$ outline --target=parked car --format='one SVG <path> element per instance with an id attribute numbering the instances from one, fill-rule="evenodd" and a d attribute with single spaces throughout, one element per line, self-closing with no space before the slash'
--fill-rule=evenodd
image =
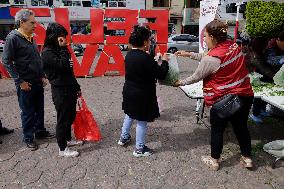
<path id="1" fill-rule="evenodd" d="M 0 52 L 3 52 L 5 41 L 1 40 L 0 41 Z"/>
<path id="2" fill-rule="evenodd" d="M 198 52 L 199 50 L 199 38 L 193 35 L 187 34 L 177 34 L 175 35 L 171 35 L 168 39 L 168 53 L 174 53 L 179 50 L 184 50 L 194 52 Z"/>
<path id="3" fill-rule="evenodd" d="M 83 54 L 84 50 L 83 46 L 80 44 L 71 44 L 71 48 L 72 48 L 76 56 L 79 56 Z"/>

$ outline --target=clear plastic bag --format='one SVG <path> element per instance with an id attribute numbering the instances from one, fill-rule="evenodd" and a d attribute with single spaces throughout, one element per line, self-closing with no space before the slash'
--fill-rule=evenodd
<path id="1" fill-rule="evenodd" d="M 275 84 L 280 86 L 284 87 L 284 63 L 278 72 L 277 72 L 273 78 Z"/>
<path id="2" fill-rule="evenodd" d="M 172 86 L 179 78 L 179 68 L 177 60 L 177 57 L 173 54 L 169 54 L 169 70 L 167 75 L 165 79 L 163 80 L 159 80 L 159 83 L 162 85 Z"/>

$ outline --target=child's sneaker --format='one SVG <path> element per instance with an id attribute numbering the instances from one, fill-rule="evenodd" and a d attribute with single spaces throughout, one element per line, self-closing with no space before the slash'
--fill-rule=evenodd
<path id="1" fill-rule="evenodd" d="M 144 147 L 140 149 L 136 149 L 133 153 L 134 156 L 137 157 L 144 157 L 149 156 L 153 154 L 153 150 L 149 148 L 146 146 L 144 146 Z"/>
<path id="2" fill-rule="evenodd" d="M 79 152 L 72 150 L 71 150 L 67 147 L 66 146 L 65 150 L 61 151 L 59 148 L 59 156 L 64 157 L 75 157 L 79 156 Z"/>
<path id="3" fill-rule="evenodd" d="M 131 139 L 131 138 L 130 134 L 129 137 L 126 139 L 125 139 L 121 137 L 118 142 L 119 145 L 122 146 L 126 145 L 126 144 L 130 143 Z"/>
<path id="4" fill-rule="evenodd" d="M 67 141 L 67 145 L 68 147 L 75 146 L 79 146 L 83 144 L 83 141 L 77 140 L 70 140 L 72 141 Z"/>

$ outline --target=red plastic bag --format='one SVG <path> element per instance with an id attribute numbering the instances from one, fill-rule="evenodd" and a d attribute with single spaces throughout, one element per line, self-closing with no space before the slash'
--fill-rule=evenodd
<path id="1" fill-rule="evenodd" d="M 101 138 L 101 136 L 99 128 L 92 114 L 89 110 L 83 97 L 80 97 L 81 103 L 81 105 L 78 103 L 79 110 L 77 111 L 75 121 L 74 119 L 73 128 L 75 137 L 77 140 L 88 141 L 99 141 Z"/>
<path id="2" fill-rule="evenodd" d="M 1 61 L 0 59 L 0 75 L 5 78 L 9 78 L 10 76 L 8 72 L 6 70 L 4 66 Z"/>

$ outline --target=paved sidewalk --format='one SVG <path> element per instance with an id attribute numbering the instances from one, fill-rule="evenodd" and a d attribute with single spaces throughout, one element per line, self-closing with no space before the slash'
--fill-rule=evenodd
<path id="1" fill-rule="evenodd" d="M 163 102 L 164 110 L 159 119 L 149 125 L 147 140 L 147 145 L 155 150 L 155 155 L 145 158 L 133 158 L 134 142 L 125 148 L 117 145 L 124 115 L 121 109 L 123 77 L 101 77 L 95 78 L 79 79 L 83 94 L 101 129 L 103 140 L 96 143 L 88 143 L 78 148 L 81 154 L 79 158 L 59 158 L 57 145 L 55 139 L 40 141 L 40 149 L 34 152 L 29 151 L 22 142 L 22 131 L 20 124 L 20 114 L 14 85 L 12 80 L 0 80 L 0 117 L 4 125 L 9 128 L 15 128 L 15 133 L 11 135 L 0 137 L 3 142 L 0 146 L 0 187 L 5 188 L 124 188 L 197 188 L 264 189 L 275 188 L 284 189 L 284 166 L 282 161 L 282 167 L 272 170 L 269 166 L 273 158 L 259 149 L 255 148 L 254 158 L 257 168 L 253 171 L 248 171 L 239 165 L 239 149 L 234 135 L 231 128 L 226 129 L 224 140 L 224 147 L 223 160 L 220 171 L 215 172 L 211 171 L 201 162 L 200 157 L 210 153 L 209 137 L 210 133 L 206 127 L 195 123 L 195 100 L 191 100 L 178 88 L 159 86 L 157 91 Z M 282 120 L 268 120 L 261 126 L 250 125 L 253 143 L 263 143 L 278 139 L 283 139 L 284 129 Z M 56 114 L 51 98 L 50 85 L 45 88 L 45 123 L 50 131 L 55 132 Z M 198 64 L 184 58 L 179 59 L 182 77 L 189 76 Z M 135 126 L 132 130 L 132 135 L 135 140 Z"/>

